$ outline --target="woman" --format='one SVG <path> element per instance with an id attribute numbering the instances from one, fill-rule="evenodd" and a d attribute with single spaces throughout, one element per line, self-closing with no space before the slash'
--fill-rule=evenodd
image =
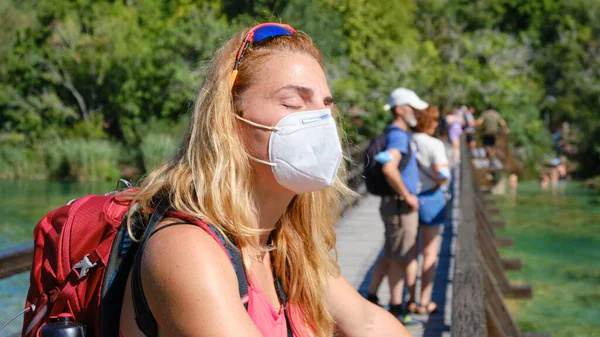
<path id="1" fill-rule="evenodd" d="M 458 162 L 460 159 L 460 136 L 462 135 L 463 129 L 464 124 L 465 124 L 462 112 L 459 108 L 454 108 L 446 117 L 446 122 L 448 126 L 448 139 L 452 145 L 453 149 L 453 158 L 454 162 Z"/>
<path id="2" fill-rule="evenodd" d="M 332 336 L 336 330 L 347 336 L 409 336 L 400 323 L 384 310 L 363 299 L 341 275 L 331 251 L 335 249 L 334 225 L 339 215 L 337 207 L 340 198 L 351 193 L 345 184 L 340 145 L 336 123 L 331 112 L 335 105 L 326 81 L 320 53 L 307 35 L 287 25 L 269 23 L 256 26 L 235 35 L 216 53 L 206 78 L 196 98 L 189 129 L 175 158 L 149 174 L 134 198 L 143 210 L 159 197 L 167 195 L 175 209 L 210 223 L 214 231 L 197 226 L 171 225 L 181 223 L 181 219 L 164 219 L 147 242 L 141 265 L 141 287 L 158 330 L 158 336 L 288 336 L 288 328 L 297 336 Z M 239 295 L 237 275 L 227 255 L 215 237 L 215 233 L 221 234 L 240 248 L 249 285 L 247 311 Z M 143 336 L 132 303 L 130 274 L 121 314 L 121 332 L 123 337 Z M 280 283 L 288 300 L 284 307 L 275 285 Z"/>
<path id="3" fill-rule="evenodd" d="M 423 265 L 422 265 L 420 303 L 415 310 L 420 314 L 428 314 L 437 310 L 437 304 L 431 301 L 432 285 L 436 267 L 440 242 L 439 231 L 445 219 L 446 198 L 442 186 L 450 177 L 448 160 L 443 142 L 432 136 L 439 123 L 439 111 L 437 107 L 431 106 L 423 111 L 417 111 L 417 125 L 413 139 L 417 149 L 416 157 L 419 168 L 419 177 L 420 181 L 418 186 L 419 210 L 419 234 L 422 240 Z M 414 285 L 416 280 L 408 280 L 412 300 L 416 299 Z M 416 271 L 407 275 L 417 275 Z M 414 259 L 418 258 L 415 251 Z"/>

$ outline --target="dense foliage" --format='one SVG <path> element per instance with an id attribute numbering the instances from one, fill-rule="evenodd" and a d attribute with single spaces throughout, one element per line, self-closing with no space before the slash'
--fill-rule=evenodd
<path id="1" fill-rule="evenodd" d="M 80 172 L 98 172 L 92 167 L 113 162 L 148 170 L 163 158 L 179 141 L 172 129 L 181 130 L 181 122 L 202 79 L 203 68 L 219 44 L 240 28 L 267 20 L 287 22 L 311 35 L 324 53 L 331 86 L 343 112 L 363 111 L 364 124 L 346 124 L 348 133 L 356 141 L 380 131 L 390 117 L 382 108 L 390 90 L 401 85 L 412 88 L 428 101 L 447 109 L 458 104 L 474 104 L 480 111 L 492 102 L 510 124 L 512 141 L 526 153 L 526 158 L 537 161 L 550 150 L 549 129 L 567 120 L 582 134 L 579 150 L 582 174 L 590 174 L 600 163 L 600 147 L 593 142 L 600 137 L 600 4 L 594 0 L 419 0 L 75 0 L 7 0 L 0 3 L 0 178 L 63 177 L 90 179 L 111 177 L 118 173 L 106 172 L 88 176 Z M 86 154 L 86 158 L 70 158 Z"/>

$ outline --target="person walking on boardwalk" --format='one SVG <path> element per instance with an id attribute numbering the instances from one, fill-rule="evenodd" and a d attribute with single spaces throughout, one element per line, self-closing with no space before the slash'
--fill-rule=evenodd
<path id="1" fill-rule="evenodd" d="M 444 143 L 433 136 L 439 123 L 439 111 L 437 107 L 431 106 L 423 111 L 417 111 L 417 125 L 413 139 L 417 149 L 416 155 L 419 171 L 418 195 L 419 203 L 419 234 L 421 238 L 423 259 L 421 275 L 421 292 L 419 298 L 419 304 L 416 312 L 420 314 L 428 314 L 437 310 L 437 304 L 431 301 L 432 290 L 438 256 L 438 251 L 440 243 L 439 228 L 443 225 L 446 215 L 446 194 L 444 190 L 444 185 L 450 178 L 449 164 Z M 406 273 L 415 279 L 407 279 L 411 301 L 415 300 L 416 272 Z M 416 249 L 413 256 L 414 262 L 418 258 Z M 417 262 L 408 264 L 414 266 Z"/>
<path id="2" fill-rule="evenodd" d="M 451 112 L 446 115 L 446 122 L 448 126 L 448 141 L 452 144 L 453 152 L 453 160 L 456 164 L 460 159 L 460 138 L 462 134 L 463 130 L 463 126 L 465 125 L 463 111 L 459 108 L 453 108 Z"/>
<path id="3" fill-rule="evenodd" d="M 500 126 L 506 134 L 509 132 L 508 126 L 506 122 L 494 108 L 493 105 L 489 104 L 487 110 L 476 120 L 476 126 L 482 128 L 482 142 L 486 150 L 486 154 L 490 163 L 490 167 L 495 166 L 495 151 L 496 139 L 500 131 Z"/>
<path id="4" fill-rule="evenodd" d="M 474 117 L 475 113 L 475 109 L 472 105 L 468 107 L 464 106 L 462 108 L 464 112 L 464 120 L 465 122 L 464 131 L 466 134 L 466 139 L 469 151 L 471 156 L 476 157 L 477 145 L 475 138 L 475 134 L 476 130 L 475 127 L 476 121 Z"/>
<path id="5" fill-rule="evenodd" d="M 334 226 L 339 216 L 337 206 L 341 198 L 351 193 L 345 182 L 345 175 L 335 105 L 327 83 L 320 53 L 308 35 L 285 24 L 266 23 L 240 32 L 227 41 L 215 55 L 203 84 L 197 95 L 189 127 L 181 146 L 172 160 L 151 172 L 132 197 L 142 209 L 148 209 L 155 200 L 167 198 L 178 212 L 190 216 L 162 220 L 146 243 L 138 274 L 131 273 L 124 297 L 120 322 L 121 337 L 150 336 L 141 330 L 149 326 L 153 336 L 236 336 L 259 337 L 308 336 L 329 337 L 339 332 L 345 336 L 411 336 L 399 321 L 387 312 L 364 299 L 341 275 L 332 250 L 336 249 Z M 235 245 L 243 260 L 243 269 L 234 268 L 228 254 L 230 245 Z M 148 311 L 140 318 L 133 301 L 134 296 L 141 296 Z M 240 298 L 242 280 L 247 280 L 247 295 Z M 140 325 L 142 317 L 148 324 Z"/>
<path id="6" fill-rule="evenodd" d="M 385 153 L 390 157 L 382 161 L 382 170 L 386 180 L 396 194 L 389 196 L 383 196 L 380 205 L 380 214 L 385 226 L 385 234 L 384 255 L 375 265 L 367 299 L 378 304 L 377 290 L 383 278 L 387 274 L 391 293 L 390 312 L 406 324 L 414 323 L 402 306 L 402 298 L 405 274 L 411 271 L 416 272 L 416 262 L 412 258 L 416 245 L 418 226 L 418 207 L 417 192 L 419 176 L 416 158 L 413 151 L 408 151 L 411 143 L 410 127 L 415 127 L 417 123 L 414 113 L 414 109 L 426 109 L 429 105 L 419 98 L 414 91 L 404 88 L 397 88 L 391 92 L 386 108 L 390 110 L 393 116 L 393 121 L 387 134 L 387 143 Z M 411 156 L 407 164 L 400 173 L 399 166 L 401 158 L 406 155 Z M 415 262 L 415 266 L 408 265 Z"/>

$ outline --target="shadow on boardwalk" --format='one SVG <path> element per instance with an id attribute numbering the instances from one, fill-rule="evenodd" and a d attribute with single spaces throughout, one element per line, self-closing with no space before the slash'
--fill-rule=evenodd
<path id="1" fill-rule="evenodd" d="M 339 263 L 343 274 L 348 280 L 363 296 L 367 294 L 375 262 L 382 256 L 383 236 L 383 224 L 380 219 L 378 210 L 379 197 L 367 196 L 339 222 L 337 226 Z M 445 337 L 450 336 L 450 324 L 452 301 L 452 281 L 455 245 L 456 226 L 458 222 L 458 203 L 451 200 L 448 206 L 452 206 L 442 230 L 442 237 L 438 265 L 433 287 L 432 300 L 438 304 L 438 311 L 430 315 L 413 315 L 417 319 L 425 323 L 406 327 L 416 337 Z M 381 303 L 389 303 L 389 286 L 385 279 L 378 292 Z M 420 274 L 417 283 L 417 293 L 419 292 Z M 419 263 L 422 263 L 422 256 L 419 254 Z M 454 192 L 453 184 L 450 189 Z"/>

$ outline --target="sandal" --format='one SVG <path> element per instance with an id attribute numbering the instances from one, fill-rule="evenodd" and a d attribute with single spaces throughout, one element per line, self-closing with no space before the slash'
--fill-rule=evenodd
<path id="1" fill-rule="evenodd" d="M 417 311 L 418 314 L 430 314 L 434 313 L 438 311 L 438 306 L 435 302 L 431 301 L 425 305 L 422 304 L 418 306 Z"/>
<path id="2" fill-rule="evenodd" d="M 411 300 L 406 303 L 406 311 L 408 311 L 410 313 L 416 313 L 418 309 L 418 306 L 414 300 Z"/>

